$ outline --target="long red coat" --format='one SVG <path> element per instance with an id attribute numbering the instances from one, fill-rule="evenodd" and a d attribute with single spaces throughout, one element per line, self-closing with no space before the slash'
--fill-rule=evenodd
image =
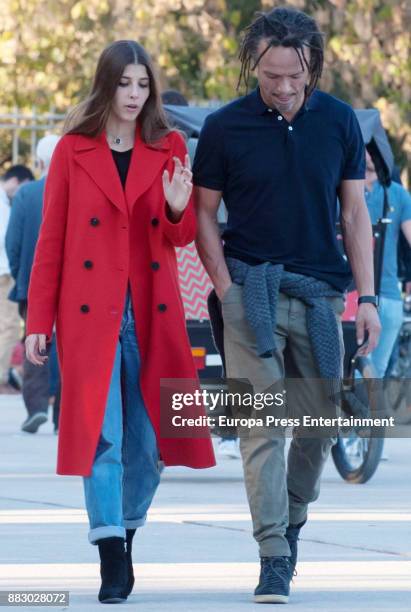
<path id="1" fill-rule="evenodd" d="M 127 288 L 130 283 L 136 322 L 136 333 L 142 361 L 140 380 L 143 398 L 156 434 L 161 456 L 166 465 L 183 465 L 199 468 L 213 466 L 215 462 L 208 431 L 202 431 L 201 438 L 164 438 L 160 432 L 160 378 L 196 379 L 196 372 L 186 331 L 183 307 L 179 291 L 175 246 L 182 246 L 193 240 L 196 227 L 192 199 L 178 224 L 169 221 L 162 183 L 162 173 L 167 167 L 171 174 L 174 168 L 173 156 L 178 156 L 182 162 L 187 148 L 179 133 L 172 132 L 154 146 L 143 143 L 137 131 L 125 189 L 123 190 L 105 135 L 95 138 L 78 135 L 67 135 L 62 138 L 54 153 L 46 184 L 43 219 L 29 287 L 27 333 L 45 333 L 50 338 L 55 320 L 62 381 L 62 394 L 57 473 L 71 475 L 90 475 L 102 425 Z"/>

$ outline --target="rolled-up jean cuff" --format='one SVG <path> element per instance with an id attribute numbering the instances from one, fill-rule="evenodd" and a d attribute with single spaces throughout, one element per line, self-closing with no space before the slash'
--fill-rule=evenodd
<path id="1" fill-rule="evenodd" d="M 124 520 L 124 525 L 126 529 L 136 529 L 143 526 L 146 522 L 147 516 L 146 514 L 145 516 L 139 519 L 131 520 Z"/>
<path id="2" fill-rule="evenodd" d="M 280 556 L 291 556 L 289 545 L 285 537 L 271 537 L 258 542 L 259 548 L 259 557 Z"/>
<path id="3" fill-rule="evenodd" d="M 126 535 L 124 527 L 118 526 L 106 526 L 102 527 L 95 528 L 90 530 L 88 536 L 89 542 L 92 544 L 97 544 L 98 540 L 111 537 L 121 537 L 125 539 Z"/>

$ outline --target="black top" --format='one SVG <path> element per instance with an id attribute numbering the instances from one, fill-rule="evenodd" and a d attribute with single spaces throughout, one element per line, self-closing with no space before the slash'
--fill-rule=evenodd
<path id="1" fill-rule="evenodd" d="M 327 94 L 316 90 L 290 123 L 278 112 L 267 107 L 257 89 L 248 95 L 232 102 L 207 117 L 197 147 L 193 170 L 195 184 L 211 189 L 222 191 L 228 214 L 227 226 L 223 235 L 225 254 L 254 265 L 266 261 L 283 264 L 286 270 L 311 276 L 328 282 L 342 292 L 351 280 L 350 267 L 338 249 L 335 228 L 337 217 L 337 192 L 342 180 L 363 179 L 365 174 L 365 152 L 359 124 L 350 106 Z"/>
<path id="2" fill-rule="evenodd" d="M 119 152 L 111 149 L 114 160 L 118 171 L 123 188 L 124 189 L 125 187 L 127 175 L 131 159 L 133 148 L 123 152 Z"/>

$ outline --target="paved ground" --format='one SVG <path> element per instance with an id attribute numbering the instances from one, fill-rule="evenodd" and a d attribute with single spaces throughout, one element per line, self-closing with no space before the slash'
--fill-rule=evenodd
<path id="1" fill-rule="evenodd" d="M 213 469 L 202 471 L 174 468 L 166 470 L 147 525 L 136 537 L 135 552 L 136 588 L 124 607 L 143 611 L 227 612 L 261 610 L 261 606 L 253 603 L 251 594 L 258 575 L 257 550 L 250 533 L 251 529 L 239 461 L 224 459 Z M 310 521 L 304 530 L 300 548 L 299 574 L 295 578 L 288 610 L 340 612 L 387 611 L 411 611 L 411 480 L 410 469 L 411 439 L 393 439 L 386 443 L 389 460 L 382 463 L 373 479 L 366 485 L 348 485 L 341 480 L 330 461 L 325 471 L 321 499 L 311 508 Z M 87 522 L 84 512 L 81 479 L 54 476 L 56 440 L 48 423 L 35 435 L 19 433 L 19 427 L 25 415 L 19 396 L 0 396 L 0 589 L 70 590 L 70 610 L 93 612 L 102 608 L 95 598 L 99 586 L 97 552 L 87 541 Z"/>

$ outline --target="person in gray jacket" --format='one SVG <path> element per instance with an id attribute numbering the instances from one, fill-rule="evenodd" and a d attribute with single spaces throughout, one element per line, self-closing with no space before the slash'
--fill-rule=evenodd
<path id="1" fill-rule="evenodd" d="M 27 296 L 31 270 L 42 218 L 43 196 L 47 173 L 54 149 L 59 139 L 57 135 L 47 135 L 38 142 L 36 153 L 42 175 L 40 179 L 22 186 L 14 198 L 8 227 L 6 235 L 6 248 L 11 274 L 15 283 L 9 294 L 9 300 L 18 303 L 20 316 L 25 320 L 27 309 Z M 50 392 L 50 367 L 39 368 L 33 365 L 25 358 L 23 368 L 23 386 L 22 390 L 23 398 L 28 415 L 22 425 L 22 430 L 29 433 L 36 433 L 41 424 L 47 422 L 47 414 Z"/>

